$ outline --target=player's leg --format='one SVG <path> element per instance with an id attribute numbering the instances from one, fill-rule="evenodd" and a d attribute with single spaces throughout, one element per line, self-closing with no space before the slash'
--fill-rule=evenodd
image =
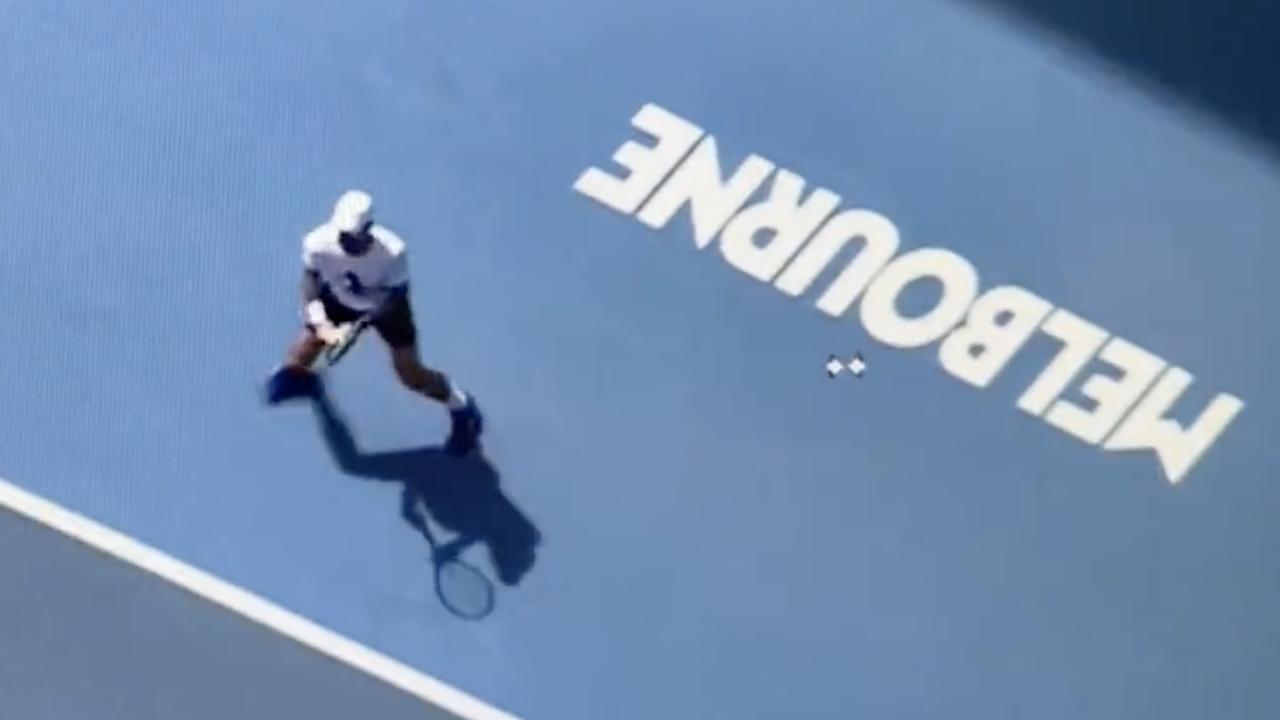
<path id="1" fill-rule="evenodd" d="M 455 385 L 445 373 L 425 365 L 420 359 L 417 346 L 417 333 L 409 302 L 406 298 L 375 326 L 390 348 L 393 367 L 398 378 L 406 388 L 446 405 L 451 414 L 452 428 L 447 449 L 456 454 L 464 454 L 473 449 L 482 430 L 483 420 L 474 399 Z"/>
<path id="2" fill-rule="evenodd" d="M 314 397 L 318 390 L 318 379 L 310 369 L 325 345 L 309 327 L 304 327 L 287 351 L 284 362 L 274 370 L 267 382 L 265 393 L 267 403 L 273 405 L 288 400 L 301 397 Z"/>
<path id="3" fill-rule="evenodd" d="M 442 373 L 426 366 L 420 360 L 417 349 L 414 345 L 402 344 L 391 347 L 391 352 L 393 368 L 399 380 L 406 388 L 424 395 L 443 404 L 448 404 L 453 398 L 454 391 L 447 377 Z"/>
<path id="4" fill-rule="evenodd" d="M 421 362 L 418 351 L 416 323 L 407 297 L 402 297 L 374 323 L 374 327 L 389 347 L 394 371 L 399 380 L 406 388 L 444 404 L 450 404 L 455 391 L 444 374 L 426 366 Z"/>
<path id="5" fill-rule="evenodd" d="M 475 448 L 483 427 L 483 419 L 473 397 L 459 389 L 444 373 L 424 365 L 419 359 L 416 347 L 412 345 L 402 345 L 391 349 L 393 365 L 400 380 L 408 388 L 447 406 L 450 413 L 452 428 L 446 445 L 449 452 L 456 455 L 463 455 Z"/>
<path id="6" fill-rule="evenodd" d="M 312 367 L 324 348 L 325 344 L 310 326 L 304 326 L 300 331 L 298 337 L 289 348 L 286 354 L 285 365 L 302 370 L 308 370 Z"/>

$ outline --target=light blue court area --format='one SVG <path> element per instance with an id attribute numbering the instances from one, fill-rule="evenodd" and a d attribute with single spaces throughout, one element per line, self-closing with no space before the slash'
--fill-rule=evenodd
<path id="1" fill-rule="evenodd" d="M 1280 171 L 1262 148 L 1188 106 L 1157 99 L 1065 45 L 959 0 L 633 1 L 402 0 L 282 2 L 8 0 L 0 3 L 0 269 L 0 476 L 527 720 L 774 720 L 783 718 L 1176 720 L 1280 717 L 1280 573 L 1273 556 L 1280 543 L 1280 400 L 1271 360 L 1280 350 L 1271 280 L 1280 262 Z M 836 319 L 815 307 L 834 269 L 793 298 L 728 262 L 718 240 L 699 250 L 687 207 L 656 229 L 574 189 L 588 167 L 625 177 L 614 153 L 627 141 L 653 145 L 631 120 L 651 103 L 713 135 L 726 177 L 752 154 L 838 196 L 840 209 L 874 210 L 900 234 L 896 257 L 931 246 L 970 262 L 980 288 L 1013 284 L 1157 359 L 1155 373 L 1120 410 L 1158 405 L 1146 391 L 1170 365 L 1194 378 L 1168 412 L 1185 426 L 1222 393 L 1244 407 L 1176 485 L 1147 450 L 1108 453 L 1018 405 L 1064 346 L 1040 330 L 982 390 L 960 380 L 939 361 L 939 342 L 894 349 L 867 325 L 859 302 Z M 352 185 L 373 192 L 382 219 L 408 241 L 423 355 L 477 395 L 489 421 L 484 458 L 456 462 L 435 452 L 449 429 L 445 412 L 399 389 L 379 342 L 363 342 L 329 378 L 332 415 L 301 405 L 264 408 L 258 387 L 296 332 L 300 239 Z M 452 616 L 435 597 L 427 540 L 401 517 L 407 495 L 440 541 L 475 536 L 465 556 L 495 577 L 496 607 L 478 622 Z M 1088 411 L 1087 377 L 1118 372 L 1089 352 L 1049 397 Z M 0 669 L 40 667 L 40 643 L 0 641 Z M 902 295 L 902 312 L 925 313 L 941 294 L 926 280 Z M 866 376 L 827 378 L 825 362 L 863 352 Z M 70 656 L 47 673 L 94 677 L 102 664 Z M 13 568 L 45 565 L 20 542 L 2 548 Z M 117 627 L 110 656 L 123 663 L 143 648 Z M 48 582 L 77 583 L 78 566 L 49 562 Z M 528 569 L 514 586 L 497 581 L 494 564 Z M 93 613 L 95 592 L 63 595 Z M 297 683 L 345 687 L 322 672 Z M 242 653 L 277 652 L 255 637 Z"/>

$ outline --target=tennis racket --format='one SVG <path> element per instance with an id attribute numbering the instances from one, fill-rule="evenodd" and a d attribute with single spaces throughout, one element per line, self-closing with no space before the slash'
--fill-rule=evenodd
<path id="1" fill-rule="evenodd" d="M 469 543 L 458 540 L 440 545 L 424 519 L 411 517 L 410 521 L 423 535 L 430 546 L 436 594 L 440 601 L 449 612 L 458 617 L 469 620 L 479 620 L 489 615 L 493 610 L 495 603 L 495 591 L 492 583 L 485 573 L 461 558 L 461 553 Z"/>
<path id="2" fill-rule="evenodd" d="M 372 323 L 368 315 L 361 317 L 352 323 L 350 330 L 340 342 L 332 345 L 327 345 L 322 353 L 326 367 L 333 367 L 351 350 L 358 339 Z"/>
<path id="3" fill-rule="evenodd" d="M 394 303 L 400 300 L 400 296 L 394 294 L 384 300 L 373 310 L 362 315 L 353 322 L 351 330 L 342 341 L 334 345 L 327 346 L 323 352 L 323 357 L 326 365 L 331 368 L 347 354 L 359 338 L 373 323 L 373 318 L 382 314 Z"/>
<path id="4" fill-rule="evenodd" d="M 484 572 L 460 558 L 457 553 L 441 552 L 433 552 L 434 579 L 437 596 L 446 609 L 457 617 L 470 620 L 478 620 L 487 616 L 492 612 L 495 603 L 494 588 L 492 583 Z"/>

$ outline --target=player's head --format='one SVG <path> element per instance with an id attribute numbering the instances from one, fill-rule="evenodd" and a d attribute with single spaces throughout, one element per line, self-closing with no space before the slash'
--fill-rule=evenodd
<path id="1" fill-rule="evenodd" d="M 373 245 L 373 238 L 369 231 L 373 224 L 373 209 L 371 196 L 362 190 L 350 190 L 342 194 L 335 204 L 331 223 L 339 234 L 339 242 L 344 252 L 350 255 L 362 255 Z"/>

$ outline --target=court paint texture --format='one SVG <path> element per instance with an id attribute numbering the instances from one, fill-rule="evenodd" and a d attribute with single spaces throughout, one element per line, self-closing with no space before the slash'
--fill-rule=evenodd
<path id="1" fill-rule="evenodd" d="M 1277 394 L 1267 360 L 1278 351 L 1270 290 L 1280 216 L 1280 177 L 1258 151 L 1188 109 L 1163 104 L 1045 38 L 956 2 L 636 3 L 371 2 L 353 14 L 348 3 L 124 2 L 108 8 L 53 0 L 5 2 L 0 30 L 0 184 L 6 234 L 0 297 L 8 342 L 0 344 L 0 476 L 522 718 L 1010 717 L 1266 717 L 1280 708 L 1273 670 L 1280 666 L 1280 579 L 1267 551 L 1275 546 Z M 896 223 L 904 249 L 947 247 L 978 267 L 984 285 L 1019 284 L 1196 375 L 1182 411 L 1193 414 L 1219 392 L 1236 393 L 1247 406 L 1182 484 L 1169 485 L 1148 453 L 1104 453 L 1017 410 L 1016 401 L 1053 357 L 1054 345 L 1033 344 L 981 392 L 941 369 L 935 348 L 904 352 L 880 345 L 854 315 L 836 320 L 725 265 L 716 246 L 698 250 L 686 214 L 657 231 L 576 193 L 573 183 L 632 135 L 631 116 L 652 101 L 714 132 L 726 167 L 756 153 Z M 408 241 L 425 356 L 475 391 L 488 415 L 485 461 L 450 467 L 431 459 L 448 428 L 445 413 L 400 390 L 377 343 L 361 343 L 328 382 L 356 458 L 411 452 L 390 476 L 346 473 L 310 407 L 263 408 L 256 393 L 295 330 L 300 238 L 348 186 L 370 189 L 385 221 Z M 436 603 L 423 539 L 399 517 L 403 489 L 426 483 L 442 534 L 528 522 L 542 538 L 533 569 L 482 622 L 460 622 Z M 827 378 L 826 358 L 863 351 L 870 369 L 861 380 Z"/>

